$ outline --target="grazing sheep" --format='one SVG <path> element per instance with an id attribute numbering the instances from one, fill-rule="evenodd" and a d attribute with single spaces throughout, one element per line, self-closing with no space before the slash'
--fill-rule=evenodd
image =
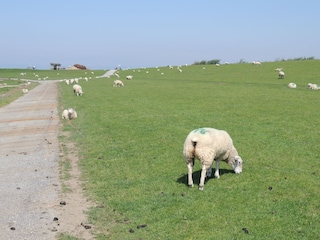
<path id="1" fill-rule="evenodd" d="M 216 63 L 215 65 L 216 67 L 220 67 L 220 64 Z"/>
<path id="2" fill-rule="evenodd" d="M 28 93 L 28 89 L 22 89 L 22 92 L 25 93 L 23 94 Z"/>
<path id="3" fill-rule="evenodd" d="M 179 73 L 182 73 L 182 69 L 178 69 Z"/>
<path id="4" fill-rule="evenodd" d="M 77 118 L 77 112 L 72 108 L 67 108 L 69 109 L 65 109 L 62 113 L 62 119 L 66 119 L 69 120 Z"/>
<path id="5" fill-rule="evenodd" d="M 252 65 L 256 65 L 260 66 L 261 64 L 261 62 L 255 61 L 254 62 L 253 60 Z"/>
<path id="6" fill-rule="evenodd" d="M 298 86 L 294 83 L 289 83 L 288 86 L 288 88 L 296 88 Z"/>
<path id="7" fill-rule="evenodd" d="M 229 164 L 233 168 L 234 172 L 238 174 L 242 172 L 242 160 L 233 144 L 233 142 L 229 134 L 225 131 L 212 128 L 201 128 L 193 130 L 189 133 L 185 141 L 184 146 L 183 152 L 184 158 L 186 162 L 188 170 L 188 185 L 194 187 L 192 175 L 194 163 L 194 159 L 199 159 L 202 165 L 201 177 L 200 179 L 199 190 L 203 190 L 204 186 L 205 176 L 210 177 L 211 175 L 213 160 L 217 161 L 216 162 L 216 167 L 214 175 L 216 178 L 220 178 L 219 171 L 219 167 L 220 161 L 224 161 Z"/>
<path id="8" fill-rule="evenodd" d="M 282 71 L 279 71 L 279 75 L 278 73 L 279 79 L 284 79 L 285 75 L 286 74 Z"/>
<path id="9" fill-rule="evenodd" d="M 274 71 L 278 71 L 279 72 L 283 70 L 283 68 L 275 68 Z"/>
<path id="10" fill-rule="evenodd" d="M 68 84 L 69 86 L 70 82 L 69 80 L 65 80 L 67 86 Z"/>
<path id="11" fill-rule="evenodd" d="M 308 83 L 308 88 L 312 90 L 318 90 L 319 89 L 317 85 L 317 84 Z"/>
<path id="12" fill-rule="evenodd" d="M 115 80 L 113 86 L 114 87 L 119 87 L 117 86 L 121 87 L 124 87 L 124 83 L 120 80 Z"/>
<path id="13" fill-rule="evenodd" d="M 129 76 L 126 76 L 127 81 L 128 80 L 132 80 L 133 76 L 131 75 L 127 75 Z"/>
<path id="14" fill-rule="evenodd" d="M 83 94 L 82 87 L 78 84 L 74 84 L 76 85 L 73 85 L 74 94 L 77 96 L 82 96 Z"/>

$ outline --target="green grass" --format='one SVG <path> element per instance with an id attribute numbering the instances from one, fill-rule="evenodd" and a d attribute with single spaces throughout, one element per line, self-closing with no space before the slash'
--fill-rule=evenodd
<path id="1" fill-rule="evenodd" d="M 0 107 L 2 107 L 8 104 L 23 95 L 22 90 L 24 88 L 30 90 L 37 86 L 39 84 L 34 82 L 33 82 L 29 85 L 25 85 L 26 81 L 21 80 L 1 79 L 2 78 L 0 75 Z M 2 73 L 1 69 L 0 73 Z"/>
<path id="2" fill-rule="evenodd" d="M 207 66 L 204 71 L 201 66 L 182 67 L 183 73 L 168 68 L 132 70 L 120 71 L 120 75 L 125 84 L 125 88 L 112 88 L 113 79 L 93 79 L 88 82 L 80 82 L 84 91 L 83 97 L 74 97 L 71 86 L 59 83 L 60 109 L 71 106 L 77 110 L 79 117 L 70 124 L 65 124 L 64 131 L 70 131 L 72 140 L 78 146 L 86 192 L 97 202 L 97 207 L 92 209 L 89 214 L 90 223 L 95 225 L 97 239 L 316 239 L 320 234 L 320 191 L 320 167 L 318 146 L 320 141 L 318 126 L 319 112 L 316 107 L 320 97 L 319 92 L 307 89 L 307 82 L 318 83 L 320 60 L 261 63 L 261 67 L 248 64 L 232 64 L 219 67 Z M 244 161 L 242 175 L 234 174 L 226 163 L 221 163 L 220 180 L 212 178 L 207 181 L 203 192 L 197 189 L 201 166 L 196 162 L 194 173 L 195 189 L 187 186 L 187 168 L 182 155 L 183 144 L 188 132 L 199 127 L 212 127 L 227 130 L 232 137 L 239 153 Z M 275 67 L 283 67 L 287 77 L 283 80 L 278 79 Z M 296 82 L 298 89 L 287 89 L 288 82 Z M 125 81 L 125 75 L 133 75 L 133 80 Z M 147 224 L 142 228 L 136 228 L 142 224 Z M 249 235 L 241 229 L 247 228 Z"/>

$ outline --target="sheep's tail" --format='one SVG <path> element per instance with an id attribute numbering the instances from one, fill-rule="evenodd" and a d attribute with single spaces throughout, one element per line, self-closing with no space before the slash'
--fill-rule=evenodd
<path id="1" fill-rule="evenodd" d="M 187 140 L 189 141 L 185 143 L 183 152 L 185 160 L 186 160 L 187 164 L 191 162 L 194 162 L 196 147 L 198 139 L 194 137 L 194 138 Z"/>
<path id="2" fill-rule="evenodd" d="M 198 138 L 197 137 L 193 137 L 191 140 L 191 142 L 194 148 L 196 147 L 198 140 Z"/>

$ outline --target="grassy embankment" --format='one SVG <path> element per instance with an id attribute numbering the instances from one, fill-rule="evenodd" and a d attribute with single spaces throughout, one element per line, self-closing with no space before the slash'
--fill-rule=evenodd
<path id="1" fill-rule="evenodd" d="M 120 71 L 120 75 L 125 84 L 125 88 L 112 88 L 112 81 L 116 78 L 104 79 L 94 79 L 88 82 L 81 82 L 84 92 L 83 97 L 75 97 L 70 86 L 59 84 L 61 109 L 70 106 L 75 107 L 79 118 L 64 126 L 63 131 L 71 131 L 71 138 L 78 146 L 86 192 L 98 202 L 99 207 L 92 209 L 89 214 L 90 221 L 98 229 L 97 239 L 316 239 L 320 234 L 320 191 L 320 152 L 318 148 L 320 137 L 318 127 L 319 112 L 316 108 L 320 92 L 307 89 L 307 83 L 320 83 L 319 60 L 264 63 L 259 67 L 248 64 L 232 64 L 219 67 L 207 66 L 205 70 L 200 66 L 182 67 L 183 73 L 168 68 L 132 70 Z M 191 189 L 187 186 L 187 169 L 182 156 L 182 148 L 186 136 L 193 129 L 205 126 L 228 130 L 244 162 L 243 173 L 238 175 L 232 173 L 230 166 L 221 163 L 221 176 L 219 180 L 212 178 L 207 181 L 203 192 L 198 190 L 200 163 L 196 162 L 194 176 L 195 188 Z M 275 67 L 283 67 L 286 74 L 285 80 L 279 80 Z M 298 85 L 297 89 L 287 89 L 288 82 L 294 82 Z M 133 81 L 125 81 L 125 75 L 133 75 Z"/>

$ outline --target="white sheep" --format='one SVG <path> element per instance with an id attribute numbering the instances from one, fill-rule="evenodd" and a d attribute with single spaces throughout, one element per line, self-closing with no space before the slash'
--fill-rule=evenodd
<path id="1" fill-rule="evenodd" d="M 68 85 L 70 84 L 70 81 L 67 79 L 66 81 L 65 79 L 66 85 Z"/>
<path id="2" fill-rule="evenodd" d="M 83 95 L 83 91 L 81 86 L 78 84 L 74 84 L 76 85 L 73 85 L 74 94 L 77 96 L 82 96 Z"/>
<path id="3" fill-rule="evenodd" d="M 254 62 L 253 60 L 252 65 L 255 65 L 260 66 L 261 64 L 261 62 L 255 61 Z"/>
<path id="4" fill-rule="evenodd" d="M 117 86 L 121 87 L 124 87 L 124 83 L 120 80 L 115 80 L 113 86 L 114 87 L 119 87 Z"/>
<path id="5" fill-rule="evenodd" d="M 279 75 L 278 73 L 279 79 L 284 79 L 285 75 L 286 74 L 282 71 L 279 71 Z"/>
<path id="6" fill-rule="evenodd" d="M 197 159 L 201 162 L 202 166 L 201 177 L 200 179 L 199 190 L 203 190 L 204 186 L 205 176 L 210 177 L 211 175 L 213 160 L 217 161 L 216 162 L 216 166 L 214 176 L 220 179 L 219 170 L 220 161 L 224 161 L 229 164 L 233 168 L 234 172 L 238 174 L 242 172 L 242 160 L 233 144 L 233 142 L 229 134 L 225 131 L 212 128 L 201 128 L 193 130 L 189 133 L 185 141 L 184 146 L 183 152 L 184 158 L 186 162 L 188 170 L 188 185 L 194 187 L 192 175 L 194 163 L 194 160 Z"/>
<path id="7" fill-rule="evenodd" d="M 28 93 L 28 89 L 22 89 L 22 91 L 24 94 Z"/>
<path id="8" fill-rule="evenodd" d="M 288 84 L 288 88 L 296 88 L 298 86 L 296 84 L 291 82 L 291 83 Z"/>
<path id="9" fill-rule="evenodd" d="M 129 76 L 126 76 L 127 81 L 128 80 L 132 80 L 133 76 L 131 75 L 127 75 Z"/>
<path id="10" fill-rule="evenodd" d="M 216 67 L 220 67 L 220 64 L 216 63 L 215 65 Z"/>
<path id="11" fill-rule="evenodd" d="M 317 85 L 317 84 L 308 83 L 308 88 L 312 90 L 318 90 L 319 89 Z"/>
<path id="12" fill-rule="evenodd" d="M 69 120 L 77 118 L 77 112 L 72 108 L 67 108 L 69 109 L 65 109 L 62 113 L 62 119 L 66 119 Z"/>

